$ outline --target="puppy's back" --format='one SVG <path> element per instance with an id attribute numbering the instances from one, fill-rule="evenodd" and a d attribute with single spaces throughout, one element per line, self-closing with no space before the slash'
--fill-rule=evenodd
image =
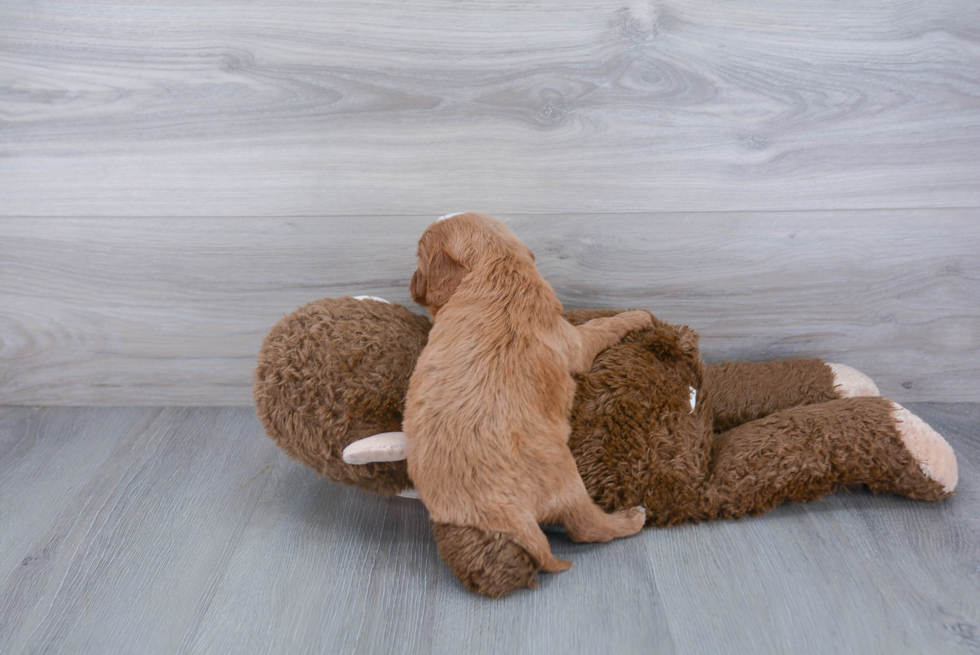
<path id="1" fill-rule="evenodd" d="M 575 389 L 561 345 L 560 305 L 550 286 L 533 270 L 510 270 L 494 277 L 515 287 L 484 291 L 484 280 L 468 278 L 440 312 L 412 378 L 406 402 L 405 432 L 409 437 L 408 470 L 434 520 L 470 524 L 493 522 L 498 511 L 515 503 L 534 503 L 549 492 L 541 487 L 540 478 L 556 444 L 563 448 L 568 436 L 567 419 Z"/>

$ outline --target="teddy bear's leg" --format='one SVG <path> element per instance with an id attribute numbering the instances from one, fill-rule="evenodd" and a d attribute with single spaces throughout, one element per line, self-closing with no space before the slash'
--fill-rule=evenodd
<path id="1" fill-rule="evenodd" d="M 856 397 L 788 409 L 740 426 L 718 436 L 712 446 L 711 469 L 705 495 L 705 515 L 698 518 L 735 517 L 763 512 L 783 503 L 813 500 L 846 484 L 864 483 L 876 492 L 895 493 L 922 500 L 939 500 L 952 494 L 957 482 L 957 465 L 953 451 L 942 437 L 920 419 L 892 401 L 879 397 Z"/>
<path id="2" fill-rule="evenodd" d="M 898 403 L 891 402 L 898 425 L 898 430 L 904 446 L 918 463 L 921 470 L 927 477 L 943 486 L 943 490 L 947 495 L 953 492 L 958 482 L 958 467 L 954 452 L 946 440 L 922 419 Z M 883 487 L 883 491 L 889 490 Z"/>
<path id="3" fill-rule="evenodd" d="M 862 397 L 869 396 L 879 396 L 880 392 L 877 386 L 869 376 L 850 366 L 836 363 L 827 363 L 834 376 L 834 389 L 840 398 Z"/>
<path id="4" fill-rule="evenodd" d="M 836 399 L 861 396 L 878 396 L 878 389 L 870 378 L 850 366 L 838 364 L 826 364 L 822 359 L 792 359 L 763 362 L 724 362 L 707 365 L 703 387 L 704 394 L 710 402 L 714 418 L 714 429 L 718 433 L 782 410 L 798 406 L 821 403 Z"/>

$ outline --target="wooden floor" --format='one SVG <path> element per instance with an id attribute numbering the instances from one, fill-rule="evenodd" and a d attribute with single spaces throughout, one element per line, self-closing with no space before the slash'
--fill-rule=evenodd
<path id="1" fill-rule="evenodd" d="M 249 408 L 1 408 L 0 426 L 0 652 L 7 653 L 429 653 L 955 653 L 980 651 L 980 404 L 921 404 L 909 406 L 947 436 L 959 455 L 961 482 L 956 497 L 935 505 L 853 490 L 807 505 L 785 506 L 760 518 L 645 531 L 633 538 L 602 545 L 575 545 L 558 533 L 551 536 L 556 554 L 577 564 L 567 573 L 543 577 L 541 589 L 493 601 L 464 592 L 437 557 L 423 507 L 413 500 L 379 498 L 329 482 L 285 457 L 271 444 Z"/>

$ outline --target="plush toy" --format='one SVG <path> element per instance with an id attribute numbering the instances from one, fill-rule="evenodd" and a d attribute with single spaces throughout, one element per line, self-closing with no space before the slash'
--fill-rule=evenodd
<path id="1" fill-rule="evenodd" d="M 957 483 L 957 463 L 951 448 L 939 434 L 902 406 L 879 396 L 873 381 L 854 369 L 813 359 L 705 364 L 699 356 L 697 332 L 655 320 L 648 331 L 633 334 L 597 356 L 590 372 L 578 377 L 569 446 L 592 498 L 608 512 L 643 505 L 649 527 L 758 514 L 785 502 L 811 501 L 848 484 L 865 484 L 877 493 L 894 493 L 921 500 L 940 500 L 951 495 Z M 280 321 L 264 339 L 255 376 L 254 397 L 258 414 L 269 436 L 290 456 L 335 481 L 388 496 L 411 491 L 400 428 L 404 400 L 413 367 L 425 343 L 431 322 L 401 306 L 378 299 L 345 297 L 311 302 Z M 469 526 L 434 524 L 433 530 L 440 555 L 467 589 L 496 598 L 521 587 L 537 587 L 538 563 L 506 534 L 488 533 Z M 579 310 L 564 313 L 573 325 L 617 311 Z"/>

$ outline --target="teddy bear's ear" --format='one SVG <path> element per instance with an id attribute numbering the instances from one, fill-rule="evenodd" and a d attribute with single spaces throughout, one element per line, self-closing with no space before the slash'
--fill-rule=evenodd
<path id="1" fill-rule="evenodd" d="M 433 523 L 433 533 L 440 557 L 464 586 L 472 592 L 498 598 L 522 588 L 534 589 L 539 586 L 536 576 L 538 567 L 531 555 L 507 534 L 485 531 L 478 528 L 441 523 Z"/>

